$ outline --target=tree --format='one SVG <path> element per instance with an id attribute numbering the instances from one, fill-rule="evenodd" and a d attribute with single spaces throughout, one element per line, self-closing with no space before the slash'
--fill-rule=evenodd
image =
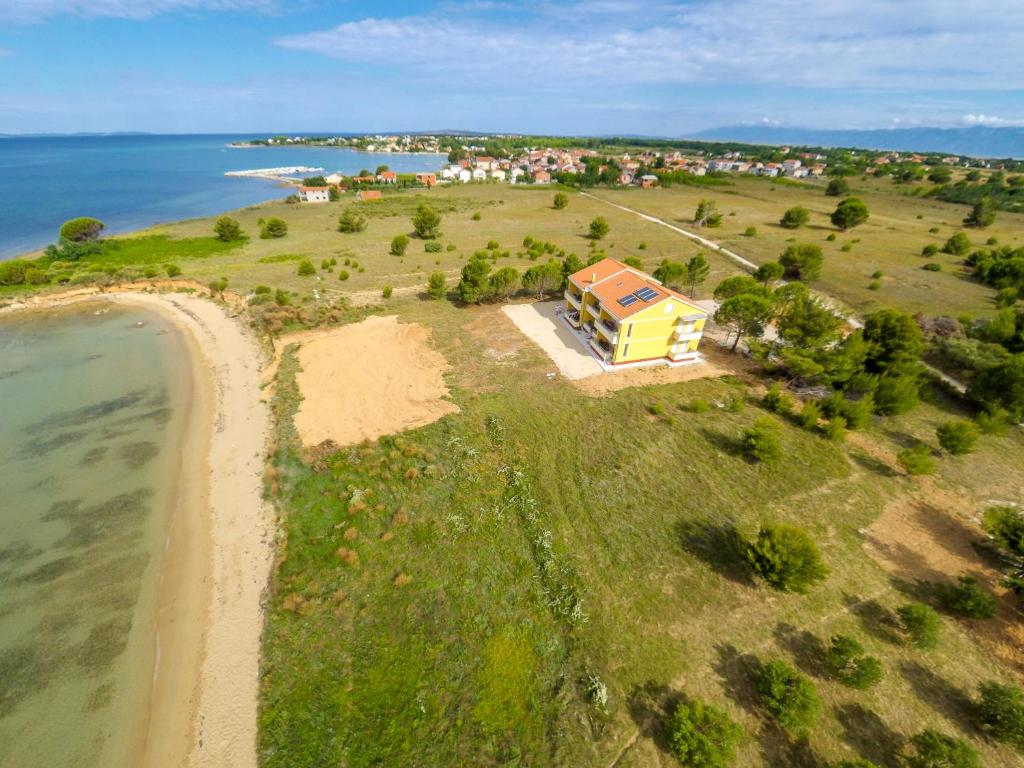
<path id="1" fill-rule="evenodd" d="M 926 650 L 931 650 L 937 646 L 941 620 L 936 611 L 929 606 L 919 603 L 911 603 L 900 606 L 896 611 L 900 629 L 905 638 L 916 647 Z"/>
<path id="2" fill-rule="evenodd" d="M 1017 686 L 992 681 L 983 683 L 979 687 L 980 699 L 976 704 L 975 708 L 981 729 L 997 741 L 1009 744 L 1020 750 L 1024 750 L 1024 692 Z"/>
<path id="3" fill-rule="evenodd" d="M 172 264 L 167 264 L 165 268 L 166 273 L 169 278 L 173 278 L 182 275 L 182 270 L 178 265 Z"/>
<path id="4" fill-rule="evenodd" d="M 520 281 L 520 276 L 517 270 L 511 267 L 505 267 L 490 275 L 489 282 L 490 293 L 500 299 L 505 300 L 515 292 L 519 285 Z"/>
<path id="5" fill-rule="evenodd" d="M 592 220 L 589 227 L 590 237 L 594 240 L 600 240 L 606 236 L 610 230 L 610 226 L 605 218 L 598 216 Z"/>
<path id="6" fill-rule="evenodd" d="M 964 574 L 958 577 L 958 583 L 939 589 L 941 602 L 946 609 L 958 616 L 976 619 L 985 619 L 992 618 L 997 614 L 998 604 L 996 598 L 980 586 L 974 576 Z"/>
<path id="7" fill-rule="evenodd" d="M 410 242 L 410 238 L 404 234 L 397 235 L 391 240 L 390 249 L 391 254 L 399 257 L 404 256 Z"/>
<path id="8" fill-rule="evenodd" d="M 953 455 L 961 455 L 969 453 L 973 450 L 980 435 L 979 429 L 972 421 L 960 419 L 943 423 L 935 431 L 941 447 Z"/>
<path id="9" fill-rule="evenodd" d="M 987 509 L 983 519 L 983 528 L 1006 557 L 1009 564 L 1009 572 L 1003 582 L 1019 596 L 1024 595 L 1024 512 L 1013 507 L 998 506 Z"/>
<path id="10" fill-rule="evenodd" d="M 653 277 L 660 282 L 672 289 L 679 290 L 688 282 L 689 275 L 687 265 L 679 261 L 672 261 L 665 259 L 661 263 L 653 272 Z"/>
<path id="11" fill-rule="evenodd" d="M 103 222 L 97 219 L 88 217 L 78 217 L 65 222 L 59 230 L 59 239 L 63 241 L 78 242 L 94 241 L 98 239 L 105 226 Z"/>
<path id="12" fill-rule="evenodd" d="M 491 268 L 490 260 L 475 255 L 464 266 L 461 273 L 461 279 L 456 289 L 460 299 L 464 303 L 480 303 L 488 296 L 489 282 L 488 278 Z"/>
<path id="13" fill-rule="evenodd" d="M 759 281 L 766 287 L 782 278 L 785 272 L 785 268 L 779 262 L 773 261 L 769 261 L 759 266 L 754 275 L 754 279 Z"/>
<path id="14" fill-rule="evenodd" d="M 722 302 L 716 311 L 714 317 L 716 323 L 730 328 L 736 334 L 731 350 L 736 350 L 740 341 L 743 336 L 750 336 L 759 337 L 763 335 L 765 326 L 773 315 L 773 305 L 770 299 L 764 296 L 749 294 L 739 294 Z"/>
<path id="15" fill-rule="evenodd" d="M 945 253 L 953 255 L 963 255 L 967 254 L 971 247 L 971 243 L 966 233 L 960 232 L 956 232 L 946 241 L 941 250 Z"/>
<path id="16" fill-rule="evenodd" d="M 694 216 L 694 224 L 698 227 L 716 228 L 721 225 L 722 215 L 717 209 L 717 205 L 713 200 L 705 199 L 701 199 L 696 209 Z"/>
<path id="17" fill-rule="evenodd" d="M 417 235 L 422 239 L 433 239 L 438 237 L 440 233 L 439 229 L 441 221 L 441 216 L 431 207 L 424 203 L 419 205 L 412 219 L 412 224 Z"/>
<path id="18" fill-rule="evenodd" d="M 328 183 L 323 175 L 319 175 L 321 176 L 309 177 L 303 179 L 302 185 L 308 187 L 327 187 Z"/>
<path id="19" fill-rule="evenodd" d="M 536 291 L 538 297 L 542 297 L 548 292 L 561 286 L 563 279 L 561 266 L 557 261 L 552 259 L 546 263 L 532 266 L 523 274 L 522 283 L 527 290 Z"/>
<path id="20" fill-rule="evenodd" d="M 896 415 L 908 412 L 914 408 L 918 402 L 920 385 L 917 376 L 912 374 L 885 374 L 878 379 L 874 392 L 874 408 L 876 413 L 880 415 Z"/>
<path id="21" fill-rule="evenodd" d="M 783 228 L 790 229 L 797 229 L 807 223 L 810 219 L 810 211 L 803 207 L 799 206 L 794 206 L 786 211 L 780 220 L 780 224 Z"/>
<path id="22" fill-rule="evenodd" d="M 894 309 L 886 309 L 875 312 L 866 318 L 863 330 L 863 337 L 868 347 L 868 351 L 865 363 L 866 369 L 872 373 L 912 373 L 917 371 L 925 345 L 922 332 L 914 318 L 908 314 Z"/>
<path id="23" fill-rule="evenodd" d="M 240 240 L 243 236 L 240 226 L 238 221 L 227 216 L 221 216 L 215 222 L 213 229 L 217 240 L 224 242 L 230 242 Z"/>
<path id="24" fill-rule="evenodd" d="M 389 166 L 386 164 L 382 164 L 377 166 L 376 170 L 374 175 L 377 176 L 390 170 Z"/>
<path id="25" fill-rule="evenodd" d="M 912 446 L 899 452 L 896 458 L 908 475 L 915 476 L 935 474 L 937 465 L 932 453 L 932 449 L 924 443 L 917 443 Z"/>
<path id="26" fill-rule="evenodd" d="M 287 223 L 283 220 L 277 217 L 269 217 L 263 224 L 261 228 L 260 239 L 277 239 L 286 236 L 288 229 Z"/>
<path id="27" fill-rule="evenodd" d="M 981 229 L 990 226 L 996 220 L 996 208 L 991 199 L 986 197 L 974 204 L 971 211 L 963 221 L 964 226 Z"/>
<path id="28" fill-rule="evenodd" d="M 990 409 L 1003 409 L 1011 420 L 1018 422 L 1024 419 L 1024 352 L 1006 357 L 1002 362 L 982 370 L 974 375 L 968 389 L 968 397 Z"/>
<path id="29" fill-rule="evenodd" d="M 741 437 L 741 443 L 744 453 L 753 460 L 764 463 L 776 462 L 781 457 L 782 451 L 775 423 L 767 417 L 763 417 L 756 420 L 752 426 L 745 430 Z"/>
<path id="30" fill-rule="evenodd" d="M 363 231 L 366 227 L 367 223 L 367 219 L 352 208 L 346 208 L 339 217 L 338 231 L 344 233 L 354 233 Z"/>
<path id="31" fill-rule="evenodd" d="M 778 720 L 779 724 L 789 731 L 800 733 L 806 731 L 817 715 L 821 706 L 812 682 L 783 660 L 776 660 L 762 666 L 755 679 L 755 687 L 763 707 Z"/>
<path id="32" fill-rule="evenodd" d="M 431 298 L 436 299 L 444 298 L 446 291 L 446 281 L 445 274 L 439 271 L 435 271 L 430 274 L 428 281 L 428 294 Z"/>
<path id="33" fill-rule="evenodd" d="M 746 556 L 751 569 L 775 590 L 805 593 L 813 584 L 826 578 L 830 571 L 822 560 L 817 546 L 804 530 L 786 524 L 762 525 L 756 539 L 748 545 Z"/>
<path id="34" fill-rule="evenodd" d="M 876 658 L 865 654 L 863 646 L 854 638 L 844 635 L 835 635 L 830 640 L 830 644 L 826 652 L 825 665 L 830 676 L 844 685 L 861 690 L 872 687 L 880 681 L 882 676 L 882 667 L 880 661 Z"/>
<path id="35" fill-rule="evenodd" d="M 297 268 L 297 276 L 312 276 L 316 274 L 316 270 L 314 265 L 310 259 L 301 259 Z"/>
<path id="36" fill-rule="evenodd" d="M 849 185 L 846 179 L 841 177 L 831 178 L 826 188 L 825 193 L 828 196 L 838 197 L 849 194 Z"/>
<path id="37" fill-rule="evenodd" d="M 670 751 L 685 766 L 692 768 L 725 768 L 732 764 L 736 745 L 742 735 L 742 730 L 725 712 L 701 702 L 681 702 L 669 719 L 666 728 Z"/>
<path id="38" fill-rule="evenodd" d="M 569 199 L 567 194 L 563 192 L 557 192 L 553 198 L 553 207 L 557 210 L 565 209 L 569 203 Z"/>
<path id="39" fill-rule="evenodd" d="M 718 302 L 743 294 L 749 294 L 768 297 L 768 291 L 752 277 L 748 275 L 733 275 L 721 281 L 716 287 L 712 295 Z"/>
<path id="40" fill-rule="evenodd" d="M 908 768 L 981 768 L 976 751 L 968 743 L 962 740 L 942 734 L 932 729 L 927 729 L 912 737 L 910 741 L 914 751 L 907 756 L 906 761 Z"/>
<path id="41" fill-rule="evenodd" d="M 690 288 L 690 297 L 696 297 L 696 291 L 697 287 L 706 281 L 710 273 L 710 267 L 703 253 L 696 253 L 687 263 L 687 269 L 688 281 Z"/>
<path id="42" fill-rule="evenodd" d="M 859 198 L 851 197 L 841 201 L 831 216 L 831 224 L 844 231 L 853 228 L 867 221 L 869 217 L 869 209 Z"/>
<path id="43" fill-rule="evenodd" d="M 783 266 L 786 277 L 802 280 L 813 280 L 819 275 L 824 259 L 821 248 L 815 244 L 793 244 L 788 246 L 779 259 L 779 263 Z"/>
<path id="44" fill-rule="evenodd" d="M 938 184 L 945 184 L 952 180 L 952 173 L 951 169 L 945 166 L 938 166 L 931 169 L 926 178 L 933 183 Z"/>
<path id="45" fill-rule="evenodd" d="M 822 351 L 840 339 L 845 321 L 817 299 L 805 291 L 783 304 L 776 321 L 776 326 L 781 340 L 798 350 L 812 352 Z"/>

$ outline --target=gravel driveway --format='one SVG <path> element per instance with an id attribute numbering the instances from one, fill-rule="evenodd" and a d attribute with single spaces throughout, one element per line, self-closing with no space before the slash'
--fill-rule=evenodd
<path id="1" fill-rule="evenodd" d="M 582 379 L 603 372 L 602 367 L 594 357 L 586 350 L 555 313 L 556 307 L 564 306 L 564 302 L 552 301 L 534 303 L 503 306 L 502 310 L 528 338 L 540 347 L 552 360 L 562 375 L 571 380 Z"/>

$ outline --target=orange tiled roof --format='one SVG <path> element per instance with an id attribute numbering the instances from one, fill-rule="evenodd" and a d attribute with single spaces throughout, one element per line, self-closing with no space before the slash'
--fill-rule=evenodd
<path id="1" fill-rule="evenodd" d="M 675 298 L 695 307 L 692 301 L 682 294 L 662 285 L 652 278 L 614 259 L 606 258 L 571 275 L 573 282 L 584 288 L 589 287 L 592 294 L 599 299 L 605 310 L 619 320 L 623 320 L 668 298 Z M 628 306 L 624 306 L 617 300 L 646 287 L 658 294 L 647 301 L 636 301 Z"/>

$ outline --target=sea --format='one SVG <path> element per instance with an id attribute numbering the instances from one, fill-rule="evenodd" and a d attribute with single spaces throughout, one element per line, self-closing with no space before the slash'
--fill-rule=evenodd
<path id="1" fill-rule="evenodd" d="M 0 317 L 0 768 L 94 768 L 131 765 L 137 752 L 156 662 L 156 623 L 159 574 L 180 470 L 181 452 L 192 394 L 186 342 L 170 321 L 147 310 L 100 301 L 59 309 Z"/>
<path id="2" fill-rule="evenodd" d="M 340 148 L 289 146 L 231 148 L 233 142 L 264 138 L 268 135 L 234 135 L 136 135 L 11 137 L 0 138 L 0 259 L 39 249 L 56 240 L 60 224 L 73 217 L 89 216 L 101 219 L 112 233 L 136 230 L 163 222 L 206 216 L 285 196 L 289 192 L 272 180 L 224 176 L 229 171 L 298 166 L 321 167 L 327 173 L 353 174 L 385 164 L 398 173 L 439 170 L 445 156 L 429 154 L 370 153 Z"/>

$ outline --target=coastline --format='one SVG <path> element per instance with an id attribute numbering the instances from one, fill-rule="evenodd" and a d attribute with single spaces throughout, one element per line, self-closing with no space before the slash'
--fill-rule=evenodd
<path id="1" fill-rule="evenodd" d="M 253 768 L 256 764 L 256 742 L 260 647 L 263 625 L 263 596 L 273 563 L 274 515 L 262 497 L 264 454 L 270 426 L 269 410 L 261 398 L 260 379 L 264 356 L 251 332 L 212 301 L 183 294 L 159 294 L 125 290 L 43 296 L 0 310 L 0 314 L 104 301 L 146 308 L 173 322 L 187 351 L 191 384 L 178 475 L 180 482 L 167 528 L 157 591 L 156 658 L 144 712 L 139 714 L 131 764 L 155 768 Z"/>

